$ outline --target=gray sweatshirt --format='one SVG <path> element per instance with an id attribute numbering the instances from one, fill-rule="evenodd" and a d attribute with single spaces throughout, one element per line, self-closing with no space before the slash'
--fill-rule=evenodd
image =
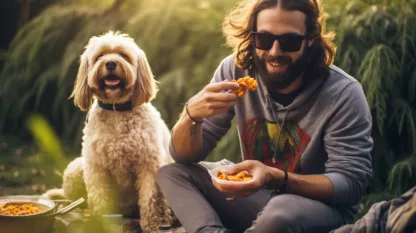
<path id="1" fill-rule="evenodd" d="M 356 204 L 364 193 L 372 174 L 372 166 L 370 153 L 373 146 L 373 141 L 371 136 L 372 122 L 371 114 L 363 91 L 359 82 L 335 66 L 331 66 L 329 78 L 312 80 L 292 103 L 285 107 L 280 105 L 271 98 L 261 78 L 254 76 L 258 83 L 258 88 L 252 92 L 248 91 L 244 97 L 227 113 L 206 118 L 203 124 L 203 147 L 193 161 L 183 161 L 177 154 L 171 142 L 170 151 L 173 158 L 180 163 L 198 162 L 204 160 L 230 128 L 232 119 L 236 117 L 242 155 L 244 160 L 253 159 L 261 161 L 267 165 L 299 174 L 322 174 L 329 178 L 334 187 L 335 193 L 332 204 L 338 206 L 343 206 L 351 215 L 355 211 L 351 207 Z M 241 78 L 248 75 L 247 71 L 235 67 L 233 55 L 223 60 L 213 76 L 212 83 Z"/>

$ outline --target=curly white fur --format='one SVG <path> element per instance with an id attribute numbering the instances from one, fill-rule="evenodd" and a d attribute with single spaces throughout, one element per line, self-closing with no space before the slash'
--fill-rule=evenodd
<path id="1" fill-rule="evenodd" d="M 84 195 L 83 191 L 86 187 L 88 204 L 93 214 L 97 215 L 120 212 L 127 215 L 132 215 L 135 209 L 139 209 L 140 215 L 140 224 L 144 232 L 157 232 L 160 224 L 170 221 L 171 212 L 156 182 L 156 173 L 160 167 L 172 161 L 168 148 L 170 132 L 156 108 L 149 102 L 156 95 L 156 84 L 144 53 L 127 35 L 110 32 L 102 36 L 92 38 L 82 56 L 78 75 L 72 96 L 76 105 L 84 110 L 89 110 L 87 122 L 83 131 L 82 156 L 70 163 L 64 174 L 63 189 L 67 197 L 74 199 Z M 131 100 L 134 106 L 131 111 L 119 111 L 105 110 L 97 104 L 98 99 L 104 103 L 116 104 Z M 114 61 L 118 66 L 113 70 L 106 69 L 106 64 L 110 61 Z M 125 85 L 114 86 L 114 77 Z M 112 81 L 107 84 L 106 77 L 113 76 Z"/>
<path id="2" fill-rule="evenodd" d="M 153 232 L 160 223 L 168 209 L 156 182 L 155 175 L 160 167 L 168 162 L 170 157 L 167 150 L 169 131 L 161 119 L 160 115 L 152 105 L 148 103 L 135 108 L 130 112 L 121 113 L 104 110 L 94 104 L 89 115 L 89 120 L 84 130 L 82 154 L 85 158 L 85 167 L 84 174 L 89 204 L 93 212 L 98 214 L 114 212 L 113 208 L 117 208 L 115 201 L 123 204 L 123 210 L 130 214 L 128 210 L 138 203 L 141 217 L 141 225 L 144 231 L 149 226 L 149 232 Z M 117 183 L 117 188 L 111 185 Z"/>

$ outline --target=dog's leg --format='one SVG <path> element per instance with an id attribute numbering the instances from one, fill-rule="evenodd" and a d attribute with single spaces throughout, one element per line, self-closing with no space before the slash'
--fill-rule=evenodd
<path id="1" fill-rule="evenodd" d="M 114 177 L 116 180 L 118 186 L 118 190 L 119 196 L 118 204 L 120 208 L 120 212 L 124 217 L 131 218 L 139 218 L 139 211 L 137 203 L 138 203 L 138 197 L 137 190 L 135 186 L 136 182 L 135 183 L 136 178 L 133 172 L 131 172 L 127 169 L 125 170 L 118 170 Z"/>
<path id="2" fill-rule="evenodd" d="M 88 205 L 93 215 L 99 216 L 103 214 L 112 214 L 116 213 L 116 207 L 114 202 L 115 198 L 114 195 L 114 191 L 111 186 L 111 176 L 107 172 L 107 171 L 93 164 L 86 163 L 84 173 L 85 183 L 88 195 Z"/>
<path id="3" fill-rule="evenodd" d="M 78 157 L 68 164 L 68 165 L 64 172 L 63 177 L 63 182 L 62 186 L 65 196 L 69 199 L 74 201 L 82 197 L 86 199 L 87 199 L 87 195 L 86 190 L 84 178 L 84 171 L 85 161 L 83 157 L 81 156 L 82 157 Z"/>
<path id="4" fill-rule="evenodd" d="M 138 202 L 140 213 L 140 224 L 143 231 L 147 233 L 152 232 L 159 232 L 159 224 L 169 224 L 171 219 L 171 212 L 168 207 L 167 202 L 163 197 L 162 193 L 158 185 L 157 185 L 155 172 L 142 170 L 141 171 L 137 179 L 137 187 L 139 195 L 139 204 Z"/>

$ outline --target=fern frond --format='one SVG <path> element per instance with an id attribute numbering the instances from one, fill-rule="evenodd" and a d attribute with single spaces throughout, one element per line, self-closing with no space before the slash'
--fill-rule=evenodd
<path id="1" fill-rule="evenodd" d="M 409 182 L 413 175 L 413 170 L 416 162 L 414 154 L 413 156 L 410 156 L 404 160 L 399 162 L 394 165 L 389 174 L 389 178 L 388 181 L 389 185 L 389 189 L 395 192 L 396 193 L 400 193 L 404 191 L 405 187 L 409 186 L 408 185 L 407 182 Z"/>
<path id="2" fill-rule="evenodd" d="M 386 118 L 387 100 L 389 94 L 394 86 L 394 83 L 399 76 L 400 72 L 399 67 L 400 67 L 400 63 L 394 51 L 388 46 L 380 44 L 381 45 L 376 45 L 367 52 L 358 70 L 358 76 L 359 76 L 367 97 L 370 108 L 376 110 L 376 115 L 377 125 L 380 133 L 383 134 L 384 122 Z"/>

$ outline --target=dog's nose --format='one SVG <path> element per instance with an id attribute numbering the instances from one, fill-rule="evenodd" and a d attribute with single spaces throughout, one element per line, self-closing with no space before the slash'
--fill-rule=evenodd
<path id="1" fill-rule="evenodd" d="M 108 61 L 110 62 L 106 62 L 106 64 L 105 64 L 107 69 L 110 70 L 115 70 L 116 66 L 116 63 L 113 61 Z"/>

